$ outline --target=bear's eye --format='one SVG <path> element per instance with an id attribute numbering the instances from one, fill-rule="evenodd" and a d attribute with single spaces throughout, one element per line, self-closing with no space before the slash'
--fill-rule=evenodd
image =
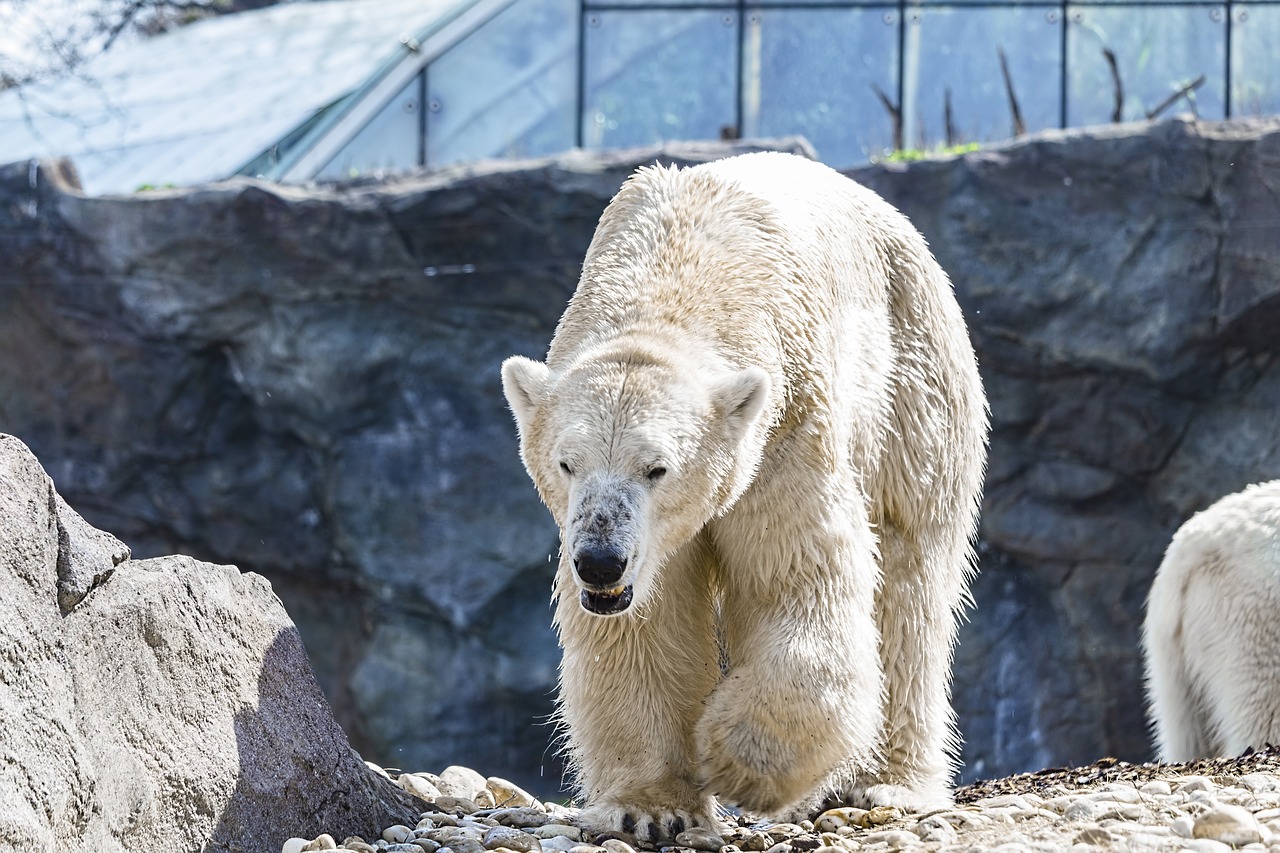
<path id="1" fill-rule="evenodd" d="M 656 466 L 648 470 L 646 475 L 648 480 L 652 483 L 661 480 L 666 475 L 667 471 L 666 467 Z"/>
<path id="2" fill-rule="evenodd" d="M 559 464 L 560 469 L 565 475 L 569 476 L 573 476 L 573 471 L 566 461 L 561 461 Z"/>

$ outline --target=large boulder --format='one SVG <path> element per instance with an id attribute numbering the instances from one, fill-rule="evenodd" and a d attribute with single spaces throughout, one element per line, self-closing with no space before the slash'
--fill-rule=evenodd
<path id="1" fill-rule="evenodd" d="M 128 549 L 112 536 L 92 528 L 64 502 L 35 457 L 17 438 L 0 434 L 0 850 L 165 852 L 179 850 L 276 852 L 297 831 L 371 833 L 415 814 L 414 800 L 363 763 L 335 722 L 310 670 L 300 637 L 264 577 L 176 556 L 132 562 Z"/>
<path id="2" fill-rule="evenodd" d="M 84 198 L 58 163 L 0 167 L 0 223 L 7 269 L 0 277 L 0 425 L 29 442 L 74 506 L 143 555 L 186 553 L 266 574 L 300 627 L 325 692 L 359 751 L 380 763 L 416 770 L 458 763 L 491 770 L 546 796 L 560 781 L 548 718 L 558 658 L 547 603 L 557 532 L 519 465 L 514 428 L 502 401 L 497 366 L 510 353 L 543 357 L 601 210 L 633 167 L 656 158 L 685 163 L 733 152 L 733 147 L 575 155 L 532 162 L 476 165 L 378 183 L 298 190 L 247 181 L 119 198 Z M 1149 757 L 1137 639 L 1146 592 L 1167 540 L 1187 515 L 1251 481 L 1279 476 L 1280 244 L 1277 240 L 1280 119 L 1222 123 L 1168 122 L 1050 133 L 959 157 L 854 171 L 916 221 L 954 281 L 978 351 L 994 419 L 975 608 L 961 635 L 954 692 L 965 741 L 966 779 L 1060 764 Z"/>

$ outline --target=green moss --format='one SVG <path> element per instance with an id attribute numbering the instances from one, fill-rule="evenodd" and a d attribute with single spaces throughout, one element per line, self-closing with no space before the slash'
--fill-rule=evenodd
<path id="1" fill-rule="evenodd" d="M 972 142 L 963 144 L 946 147 L 941 146 L 927 150 L 917 149 L 902 149 L 891 152 L 878 160 L 884 162 L 911 162 L 936 157 L 959 155 L 979 150 L 981 147 L 979 143 Z"/>

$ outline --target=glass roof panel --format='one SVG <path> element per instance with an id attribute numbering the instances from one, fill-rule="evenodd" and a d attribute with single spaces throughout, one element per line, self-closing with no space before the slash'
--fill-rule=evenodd
<path id="1" fill-rule="evenodd" d="M 190 184 L 227 177 L 325 106 L 358 87 L 385 64 L 411 52 L 408 46 L 476 0 L 326 0 L 291 4 L 209 19 L 101 55 L 74 76 L 28 90 L 0 92 L 0 160 L 9 162 L 35 156 L 71 156 L 88 193 L 130 192 L 140 185 Z M 219 140 L 216 152 L 208 147 L 211 139 Z M 161 145 L 173 149 L 157 157 Z M 135 157 L 134 147 L 148 154 Z"/>

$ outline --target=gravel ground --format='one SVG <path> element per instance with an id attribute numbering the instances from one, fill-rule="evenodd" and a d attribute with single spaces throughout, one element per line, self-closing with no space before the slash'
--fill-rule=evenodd
<path id="1" fill-rule="evenodd" d="M 674 844 L 655 845 L 617 832 L 597 837 L 576 827 L 576 809 L 541 802 L 509 781 L 453 766 L 438 774 L 378 770 L 425 801 L 418 825 L 387 827 L 377 839 L 292 838 L 283 845 L 282 853 L 322 850 L 406 853 L 634 853 L 649 851 L 720 853 L 852 853 L 997 851 L 1003 853 L 1042 851 L 1189 851 L 1221 853 L 1232 849 L 1280 853 L 1280 749 L 1271 747 L 1238 758 L 1206 760 L 1183 765 L 1131 764 L 1107 758 L 1087 767 L 1051 769 L 974 783 L 957 790 L 954 807 L 921 814 L 904 814 L 893 808 L 835 808 L 799 824 L 771 823 L 743 817 L 727 818 L 719 832 L 692 829 L 678 836 Z"/>

